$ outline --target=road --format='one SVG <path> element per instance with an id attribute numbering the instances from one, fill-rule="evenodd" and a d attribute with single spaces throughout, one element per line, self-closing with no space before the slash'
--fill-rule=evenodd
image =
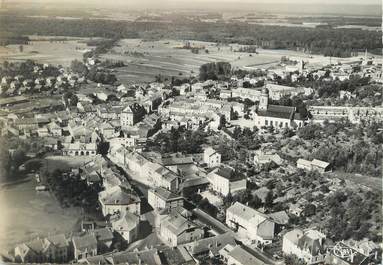
<path id="1" fill-rule="evenodd" d="M 197 208 L 193 209 L 193 213 L 197 216 L 199 220 L 205 224 L 213 230 L 219 234 L 223 234 L 224 233 L 232 230 L 222 223 L 216 219 L 201 210 Z M 277 262 L 270 257 L 264 253 L 259 249 L 253 248 L 248 247 L 250 246 L 243 245 L 244 248 L 260 260 L 266 264 L 277 265 L 281 264 L 279 263 L 281 262 Z M 237 238 L 238 241 L 241 241 L 241 238 Z"/>
<path id="2" fill-rule="evenodd" d="M 243 245 L 243 248 L 260 260 L 266 264 L 277 265 L 284 263 L 282 262 L 277 262 L 270 257 L 269 257 L 264 253 L 260 250 L 258 249 L 252 248 L 246 245 Z"/>
<path id="3" fill-rule="evenodd" d="M 206 213 L 201 210 L 197 208 L 196 207 L 193 211 L 193 212 L 198 218 L 201 221 L 205 224 L 210 228 L 219 234 L 224 234 L 225 232 L 232 231 L 222 223 Z"/>

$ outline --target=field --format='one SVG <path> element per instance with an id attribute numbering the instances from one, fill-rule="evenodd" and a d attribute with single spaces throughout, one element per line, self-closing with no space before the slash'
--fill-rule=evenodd
<path id="1" fill-rule="evenodd" d="M 303 60 L 319 66 L 330 64 L 330 58 L 319 55 L 310 55 L 299 52 L 287 50 L 268 50 L 258 49 L 258 54 L 251 54 L 234 51 L 239 50 L 239 45 L 233 44 L 224 46 L 209 42 L 192 41 L 191 45 L 197 47 L 204 47 L 197 55 L 186 49 L 180 49 L 184 44 L 183 42 L 171 40 L 151 41 L 145 41 L 138 39 L 123 39 L 109 53 L 102 55 L 102 59 L 119 60 L 123 61 L 127 66 L 116 69 L 118 79 L 123 83 L 128 83 L 144 81 L 153 81 L 156 75 L 187 77 L 198 74 L 199 66 L 208 62 L 225 61 L 230 62 L 234 68 L 241 68 L 249 70 L 260 68 L 268 68 L 274 66 L 279 63 L 282 56 L 287 56 L 294 60 Z M 339 61 L 347 63 L 355 61 L 358 58 L 332 58 L 332 62 L 335 63 Z"/>
<path id="2" fill-rule="evenodd" d="M 287 56 L 294 60 L 303 60 L 312 64 L 319 66 L 330 64 L 330 58 L 319 55 L 311 55 L 300 52 L 285 50 L 268 50 L 258 49 L 258 54 L 252 54 L 235 52 L 240 46 L 236 44 L 226 45 L 220 45 L 210 42 L 191 41 L 191 46 L 198 47 L 205 47 L 196 54 L 187 49 L 181 49 L 185 42 L 172 40 L 150 41 L 144 41 L 140 39 L 123 39 L 109 52 L 101 56 L 101 59 L 109 59 L 115 61 L 120 60 L 124 62 L 126 66 L 114 70 L 120 82 L 125 84 L 129 84 L 139 82 L 149 82 L 154 80 L 156 75 L 160 75 L 168 77 L 172 76 L 185 77 L 192 75 L 197 75 L 200 65 L 208 62 L 225 61 L 230 62 L 234 68 L 241 68 L 249 70 L 260 68 L 268 68 L 274 66 L 279 63 L 282 56 Z M 14 61 L 20 61 L 31 59 L 41 63 L 49 63 L 66 67 L 69 66 L 71 61 L 75 59 L 82 60 L 82 54 L 90 49 L 84 42 L 87 39 L 81 38 L 68 38 L 64 41 L 57 41 L 54 39 L 59 37 L 29 36 L 32 40 L 29 45 L 24 45 L 21 52 L 18 45 L 10 45 L 6 47 L 0 47 L 0 62 L 5 60 Z M 349 63 L 358 60 L 357 56 L 350 58 L 332 58 L 332 63 L 342 62 L 343 63 Z"/>
<path id="3" fill-rule="evenodd" d="M 75 227 L 81 216 L 81 209 L 74 207 L 66 208 L 62 208 L 53 196 L 48 192 L 36 192 L 34 187 L 38 184 L 32 176 L 20 182 L 4 186 L 0 188 L 0 211 L 1 215 L 0 224 L 0 252 L 3 253 L 18 242 L 31 239 L 37 236 L 41 236 L 59 233 L 68 233 Z M 74 158 L 49 157 L 44 164 L 51 171 L 57 168 L 64 169 L 70 167 L 77 167 L 86 162 L 82 159 Z"/>
<path id="4" fill-rule="evenodd" d="M 0 62 L 5 60 L 12 61 L 23 61 L 29 59 L 42 63 L 46 63 L 65 66 L 69 66 L 71 61 L 75 59 L 82 60 L 82 54 L 90 49 L 84 42 L 85 39 L 75 38 L 68 38 L 64 41 L 57 41 L 44 37 L 37 38 L 35 37 L 30 37 L 32 41 L 27 45 L 23 45 L 21 51 L 19 45 L 9 45 L 6 47 L 0 47 Z"/>

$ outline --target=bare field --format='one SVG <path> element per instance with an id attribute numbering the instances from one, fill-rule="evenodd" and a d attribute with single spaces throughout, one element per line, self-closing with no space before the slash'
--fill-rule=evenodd
<path id="1" fill-rule="evenodd" d="M 199 66 L 205 63 L 220 61 L 230 62 L 234 68 L 240 68 L 251 70 L 258 68 L 268 68 L 274 66 L 279 63 L 282 56 L 286 56 L 294 60 L 302 60 L 320 66 L 329 64 L 331 58 L 320 55 L 311 55 L 300 52 L 285 50 L 268 50 L 258 49 L 258 54 L 251 54 L 234 51 L 239 49 L 239 44 L 219 45 L 209 42 L 191 41 L 191 45 L 195 47 L 204 47 L 197 55 L 188 50 L 179 48 L 185 45 L 183 41 L 168 40 L 152 41 L 144 41 L 140 39 L 123 39 L 108 53 L 101 56 L 101 59 L 120 60 L 124 62 L 126 66 L 114 70 L 120 81 L 127 84 L 132 83 L 153 81 L 156 75 L 187 77 L 198 74 Z M 23 45 L 23 50 L 21 51 L 18 45 L 10 45 L 6 47 L 0 47 L 0 62 L 5 60 L 12 61 L 20 61 L 31 59 L 41 63 L 49 63 L 58 65 L 69 66 L 71 61 L 75 59 L 81 60 L 83 53 L 92 48 L 87 46 L 84 42 L 87 38 L 67 38 L 63 41 L 56 41 L 63 37 L 57 36 L 30 36 L 32 42 L 28 45 Z M 359 57 L 343 58 L 333 58 L 331 60 L 332 63 L 340 62 L 345 63 L 356 61 Z"/>
<path id="2" fill-rule="evenodd" d="M 0 49 L 0 62 L 7 60 L 10 61 L 22 61 L 30 59 L 36 61 L 40 63 L 46 63 L 65 66 L 69 66 L 72 60 L 79 59 L 77 60 L 82 60 L 82 56 L 84 52 L 89 51 L 91 47 L 89 47 L 82 41 L 85 39 L 70 39 L 63 41 L 59 41 L 49 40 L 45 38 L 42 40 L 33 40 L 27 45 L 22 45 L 22 50 L 20 50 L 20 45 L 9 45 Z"/>
<path id="3" fill-rule="evenodd" d="M 128 83 L 140 81 L 152 81 L 156 75 L 186 77 L 197 74 L 199 69 L 200 65 L 210 62 L 223 61 L 230 62 L 234 68 L 241 68 L 251 70 L 258 68 L 268 68 L 274 66 L 279 63 L 282 56 L 286 56 L 294 60 L 302 60 L 320 66 L 329 64 L 331 58 L 320 55 L 311 55 L 300 52 L 287 50 L 270 50 L 258 49 L 258 54 L 253 54 L 238 52 L 234 52 L 240 48 L 239 44 L 219 45 L 209 42 L 191 41 L 191 45 L 197 47 L 204 47 L 197 55 L 186 49 L 180 49 L 184 44 L 184 42 L 171 40 L 151 41 L 144 41 L 140 39 L 123 39 L 109 53 L 102 55 L 102 59 L 119 60 L 123 61 L 127 66 L 116 69 L 117 76 L 122 83 Z M 343 58 L 333 58 L 331 60 L 332 63 L 340 62 L 345 63 L 356 61 L 359 57 Z"/>

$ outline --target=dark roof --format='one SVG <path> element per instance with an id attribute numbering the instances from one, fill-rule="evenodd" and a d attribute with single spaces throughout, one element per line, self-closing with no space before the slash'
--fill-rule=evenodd
<path id="1" fill-rule="evenodd" d="M 231 181 L 235 181 L 239 180 L 244 179 L 244 177 L 241 173 L 237 172 L 236 172 L 230 168 L 224 167 L 220 167 L 215 173 L 218 175 Z"/>
<path id="2" fill-rule="evenodd" d="M 182 265 L 187 263 L 188 264 L 196 264 L 195 262 L 188 252 L 182 247 L 178 247 L 176 248 L 168 248 L 164 249 L 160 252 L 160 256 L 163 260 L 163 264 L 168 265 Z"/>
<path id="3" fill-rule="evenodd" d="M 111 230 L 107 228 L 101 228 L 93 231 L 93 233 L 98 241 L 112 241 L 113 239 L 113 234 Z"/>
<path id="4" fill-rule="evenodd" d="M 294 119 L 295 109 L 294 107 L 285 106 L 275 105 L 268 105 L 268 106 L 267 110 L 258 110 L 257 114 L 260 116 L 273 117 L 277 118 L 290 119 Z"/>

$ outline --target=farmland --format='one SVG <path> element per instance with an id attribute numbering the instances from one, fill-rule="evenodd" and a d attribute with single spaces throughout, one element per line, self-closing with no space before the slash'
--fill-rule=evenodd
<path id="1" fill-rule="evenodd" d="M 107 59 L 116 61 L 120 60 L 124 62 L 126 66 L 116 69 L 116 74 L 120 82 L 125 83 L 129 83 L 147 81 L 152 81 L 156 75 L 171 76 L 186 76 L 195 75 L 202 64 L 209 62 L 223 61 L 230 62 L 234 68 L 244 68 L 249 70 L 257 68 L 269 68 L 279 63 L 282 56 L 287 56 L 293 59 L 301 58 L 313 64 L 317 64 L 324 65 L 330 62 L 330 58 L 319 55 L 310 55 L 298 52 L 287 50 L 270 50 L 258 49 L 258 54 L 252 54 L 235 51 L 239 49 L 240 45 L 236 44 L 226 45 L 218 45 L 215 43 L 209 42 L 191 41 L 191 47 L 203 47 L 198 54 L 193 53 L 189 49 L 181 49 L 185 42 L 171 40 L 151 41 L 144 41 L 140 39 L 123 39 L 108 53 L 101 56 L 102 59 Z M 352 62 L 357 58 L 332 58 L 332 62 Z"/>
<path id="2" fill-rule="evenodd" d="M 211 42 L 191 41 L 191 47 L 199 47 L 199 53 L 192 53 L 191 49 L 181 49 L 185 42 L 172 40 L 150 41 L 145 41 L 141 39 L 122 39 L 108 53 L 101 55 L 101 60 L 123 61 L 125 66 L 114 69 L 116 76 L 121 83 L 128 84 L 138 82 L 149 82 L 154 80 L 156 75 L 161 75 L 167 77 L 173 76 L 186 77 L 197 74 L 200 66 L 205 63 L 210 62 L 223 61 L 230 62 L 234 68 L 243 68 L 249 70 L 257 68 L 267 68 L 272 67 L 279 63 L 282 56 L 287 56 L 294 60 L 303 59 L 311 64 L 326 65 L 330 62 L 330 58 L 319 55 L 312 55 L 290 50 L 257 49 L 257 54 L 253 53 L 235 52 L 242 46 L 237 44 L 223 45 Z M 32 41 L 29 45 L 24 45 L 21 52 L 19 45 L 9 45 L 0 49 L 0 62 L 5 60 L 14 61 L 21 61 L 29 59 L 42 63 L 49 63 L 68 67 L 71 61 L 76 59 L 81 60 L 84 52 L 89 51 L 92 47 L 87 46 L 85 42 L 87 38 L 66 38 L 60 41 L 54 40 L 61 37 L 30 37 Z M 332 63 L 340 62 L 347 63 L 355 61 L 357 57 L 343 58 L 336 58 L 332 57 Z"/>
<path id="3" fill-rule="evenodd" d="M 21 49 L 19 45 L 9 45 L 0 49 L 0 62 L 5 60 L 12 61 L 18 61 L 33 60 L 37 62 L 53 64 L 58 65 L 69 66 L 71 61 L 75 59 L 81 60 L 83 53 L 91 49 L 91 47 L 88 47 L 82 38 L 65 38 L 65 40 L 58 41 L 53 38 L 39 37 L 29 37 L 32 41 L 27 45 L 23 45 Z"/>

